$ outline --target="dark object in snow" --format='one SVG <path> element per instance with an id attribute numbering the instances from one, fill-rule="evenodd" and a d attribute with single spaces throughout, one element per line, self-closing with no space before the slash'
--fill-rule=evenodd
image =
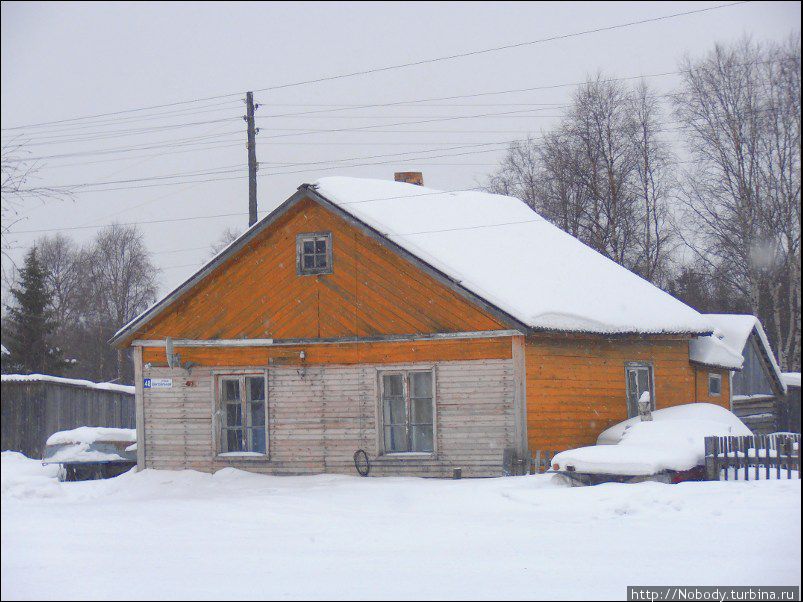
<path id="1" fill-rule="evenodd" d="M 606 483 L 624 483 L 629 484 L 649 481 L 670 484 L 692 481 L 705 481 L 705 468 L 700 466 L 684 471 L 665 471 L 652 475 L 640 475 L 636 476 L 626 475 L 581 473 L 574 471 L 572 466 L 567 466 L 567 470 L 554 472 L 573 486 L 588 486 Z"/>
<path id="2" fill-rule="evenodd" d="M 132 461 L 83 463 L 64 463 L 62 466 L 64 470 L 59 475 L 60 480 L 69 482 L 78 481 L 95 480 L 112 478 L 121 475 L 136 466 L 136 460 Z"/>
<path id="3" fill-rule="evenodd" d="M 367 454 L 364 450 L 360 449 L 354 453 L 354 461 L 355 467 L 360 476 L 367 477 L 370 472 L 370 462 L 369 458 Z"/>

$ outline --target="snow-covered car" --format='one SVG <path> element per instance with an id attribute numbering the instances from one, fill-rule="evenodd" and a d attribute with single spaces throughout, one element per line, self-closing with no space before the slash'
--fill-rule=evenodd
<path id="1" fill-rule="evenodd" d="M 126 472 L 136 465 L 136 429 L 96 427 L 80 427 L 75 429 L 56 432 L 48 438 L 42 463 L 46 465 L 53 464 L 61 464 L 60 480 L 75 481 L 109 478 Z"/>
<path id="2" fill-rule="evenodd" d="M 748 436 L 752 434 L 742 421 L 731 412 L 717 405 L 705 403 L 691 403 L 651 412 L 651 420 L 643 420 L 638 417 L 616 424 L 599 435 L 597 445 L 568 450 L 557 454 L 552 461 L 552 468 L 573 482 L 583 484 L 594 484 L 604 482 L 636 482 L 646 480 L 669 482 L 701 479 L 704 473 L 705 455 L 705 438 L 711 436 Z"/>

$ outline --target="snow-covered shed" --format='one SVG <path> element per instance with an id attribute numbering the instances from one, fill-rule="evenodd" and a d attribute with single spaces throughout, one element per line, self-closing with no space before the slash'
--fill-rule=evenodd
<path id="1" fill-rule="evenodd" d="M 754 315 L 732 314 L 706 314 L 705 316 L 716 329 L 712 335 L 695 339 L 691 344 L 692 360 L 701 364 L 723 366 L 731 369 L 732 410 L 757 434 L 767 434 L 784 428 L 786 386 L 768 339 L 760 321 Z"/>
<path id="2" fill-rule="evenodd" d="M 785 423 L 779 426 L 780 430 L 801 433 L 801 372 L 786 372 L 781 374 L 787 389 L 784 405 L 785 409 L 784 415 Z"/>
<path id="3" fill-rule="evenodd" d="M 140 466 L 208 470 L 234 466 L 267 473 L 354 472 L 354 453 L 371 464 L 371 474 L 451 475 L 456 467 L 465 475 L 502 475 L 506 462 L 537 449 L 561 450 L 594 442 L 601 431 L 635 413 L 637 399 L 647 390 L 657 408 L 698 401 L 729 405 L 728 369 L 696 365 L 689 360 L 689 341 L 714 331 L 704 316 L 555 227 L 518 199 L 474 191 L 440 191 L 401 182 L 333 177 L 300 186 L 295 194 L 251 228 L 175 290 L 124 327 L 112 340 L 117 347 L 135 347 Z M 719 388 L 711 388 L 711 373 L 719 373 Z"/>
<path id="4" fill-rule="evenodd" d="M 96 383 L 88 380 L 67 378 L 40 374 L 3 374 L 1 378 L 2 391 L 0 404 L 2 438 L 0 442 L 3 451 L 9 450 L 18 451 L 32 458 L 41 458 L 49 436 L 58 431 L 88 426 L 101 427 L 134 428 L 136 424 L 135 387 L 109 383 Z"/>

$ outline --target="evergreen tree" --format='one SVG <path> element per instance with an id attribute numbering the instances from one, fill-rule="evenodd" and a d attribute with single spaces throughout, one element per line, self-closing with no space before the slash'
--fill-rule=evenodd
<path id="1" fill-rule="evenodd" d="M 37 373 L 61 375 L 66 365 L 60 350 L 51 346 L 53 331 L 55 327 L 51 312 L 51 298 L 46 286 L 46 273 L 38 257 L 36 248 L 32 248 L 26 255 L 23 269 L 20 272 L 17 285 L 10 290 L 15 302 L 8 307 L 8 314 L 3 326 L 4 336 L 8 341 L 7 345 L 10 355 L 3 358 L 3 370 L 24 373 Z"/>

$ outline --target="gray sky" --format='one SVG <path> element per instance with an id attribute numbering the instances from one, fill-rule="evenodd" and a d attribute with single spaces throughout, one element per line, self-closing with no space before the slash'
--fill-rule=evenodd
<path id="1" fill-rule="evenodd" d="M 141 225 L 158 266 L 163 293 L 189 276 L 209 256 L 209 245 L 227 227 L 244 228 L 247 223 L 247 190 L 243 92 L 309 79 L 561 35 L 717 5 L 726 2 L 341 3 L 28 3 L 2 2 L 2 141 L 25 141 L 32 156 L 43 156 L 38 185 L 140 180 L 104 186 L 115 190 L 76 193 L 74 201 L 38 203 L 27 208 L 14 240 L 23 248 L 43 234 L 29 231 L 63 229 L 81 243 L 92 238 L 96 227 L 113 221 L 136 222 L 243 212 L 240 216 Z M 754 2 L 705 13 L 398 70 L 258 93 L 259 206 L 261 216 L 292 194 L 299 184 L 332 174 L 392 179 L 393 170 L 423 170 L 426 185 L 444 189 L 473 188 L 493 167 L 503 151 L 476 145 L 513 140 L 549 128 L 574 90 L 572 86 L 401 106 L 343 109 L 343 105 L 385 103 L 576 83 L 598 71 L 615 77 L 674 72 L 683 54 L 701 55 L 717 41 L 729 42 L 747 33 L 758 40 L 784 38 L 800 23 L 800 2 Z M 11 130 L 5 128 L 218 96 L 230 97 L 81 121 Z M 425 123 L 301 135 L 299 131 L 349 128 L 429 120 Z M 677 76 L 648 77 L 658 91 L 672 90 Z M 342 109 L 299 116 L 270 116 L 335 108 Z M 176 179 L 142 179 L 189 173 Z M 383 158 L 342 160 L 392 154 Z"/>

